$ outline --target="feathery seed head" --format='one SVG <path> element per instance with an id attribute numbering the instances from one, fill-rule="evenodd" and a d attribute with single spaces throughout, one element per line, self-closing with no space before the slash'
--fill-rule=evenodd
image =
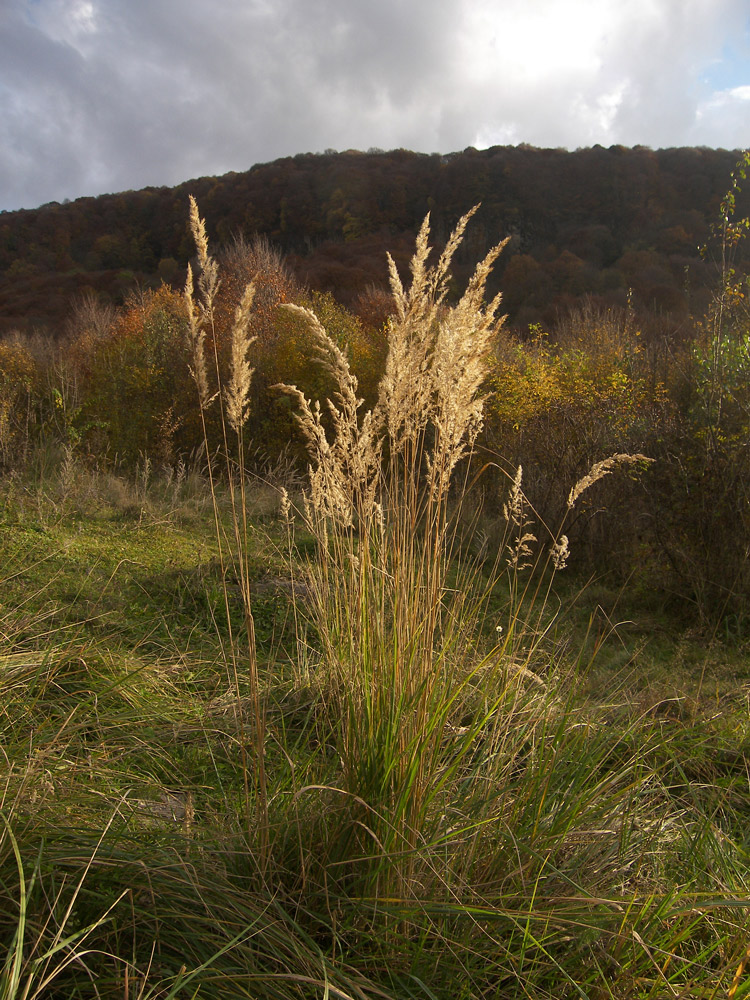
<path id="1" fill-rule="evenodd" d="M 291 501 L 287 490 L 282 486 L 280 489 L 280 508 L 282 517 L 287 524 L 291 524 L 292 518 L 291 514 L 292 510 Z"/>
<path id="2" fill-rule="evenodd" d="M 307 318 L 318 358 L 337 386 L 328 404 L 327 426 L 333 430 L 329 441 L 318 410 L 293 386 L 279 386 L 298 402 L 297 420 L 313 460 L 310 500 L 312 508 L 349 519 L 355 511 L 359 522 L 380 522 L 376 507 L 382 492 L 380 456 L 387 449 L 389 463 L 406 462 L 414 478 L 426 475 L 428 503 L 440 503 L 445 499 L 454 467 L 471 450 L 482 423 L 484 401 L 480 391 L 486 375 L 486 361 L 501 321 L 495 320 L 499 296 L 486 309 L 483 299 L 487 275 L 502 246 L 494 248 L 480 265 L 459 304 L 449 309 L 443 302 L 449 287 L 450 265 L 475 208 L 460 220 L 435 266 L 429 266 L 429 215 L 420 228 L 410 266 L 411 286 L 405 290 L 392 257 L 387 256 L 395 311 L 389 323 L 389 349 L 375 407 L 360 420 L 361 399 L 357 395 L 357 381 L 344 354 L 311 311 L 292 305 L 284 306 Z"/>
<path id="3" fill-rule="evenodd" d="M 190 194 L 189 199 L 189 213 L 191 230 L 202 269 L 204 268 L 208 260 L 208 242 L 204 220 L 200 218 L 197 202 L 194 196 Z"/>
<path id="4" fill-rule="evenodd" d="M 219 288 L 218 267 L 215 260 L 208 253 L 208 240 L 204 221 L 200 217 L 196 200 L 190 194 L 190 226 L 195 243 L 201 271 L 198 282 L 201 295 L 200 308 L 205 318 L 210 320 L 212 317 L 214 300 Z"/>
<path id="5" fill-rule="evenodd" d="M 184 297 L 188 315 L 187 341 L 191 359 L 190 370 L 197 387 L 200 405 L 203 409 L 210 403 L 204 347 L 205 332 L 200 314 L 195 302 L 192 267 L 188 264 Z"/>
<path id="6" fill-rule="evenodd" d="M 516 472 L 509 494 L 507 502 L 503 506 L 503 515 L 507 523 L 512 523 L 519 528 L 523 521 L 524 515 L 524 495 L 521 488 L 523 472 L 521 464 L 519 465 Z"/>
<path id="7" fill-rule="evenodd" d="M 559 539 L 552 544 L 550 551 L 553 564 L 555 570 L 562 570 L 566 567 L 570 552 L 569 547 L 569 541 L 567 535 L 561 535 Z"/>
<path id="8" fill-rule="evenodd" d="M 390 324 L 389 349 L 385 372 L 380 384 L 377 413 L 387 431 L 391 452 L 397 454 L 416 441 L 431 422 L 440 435 L 439 452 L 429 471 L 432 487 L 442 493 L 456 464 L 471 448 L 481 426 L 484 401 L 479 394 L 486 372 L 485 363 L 500 324 L 495 318 L 499 297 L 485 310 L 483 303 L 485 285 L 491 266 L 504 245 L 493 248 L 477 269 L 461 301 L 451 310 L 442 305 L 449 286 L 451 262 L 461 242 L 465 229 L 478 205 L 459 221 L 437 263 L 432 267 L 426 266 L 429 253 L 429 215 L 425 220 L 417 237 L 415 253 L 410 264 L 412 282 L 408 292 L 403 288 L 392 258 L 388 258 L 396 314 Z"/>
<path id="9" fill-rule="evenodd" d="M 518 536 L 510 546 L 508 550 L 507 565 L 514 570 L 522 570 L 528 568 L 531 564 L 530 558 L 532 554 L 531 544 L 537 541 L 536 536 L 530 532 L 524 532 Z"/>
<path id="10" fill-rule="evenodd" d="M 654 460 L 641 454 L 632 455 L 624 453 L 618 453 L 593 465 L 587 474 L 574 485 L 569 494 L 567 504 L 568 509 L 572 509 L 581 495 L 598 481 L 611 473 L 616 467 L 626 465 L 634 465 L 653 462 Z"/>
<path id="11" fill-rule="evenodd" d="M 249 336 L 250 312 L 256 288 L 251 281 L 246 287 L 240 304 L 236 309 L 231 339 L 230 381 L 225 392 L 228 422 L 238 436 L 248 417 L 248 399 L 253 369 L 247 360 L 247 351 L 256 338 Z"/>

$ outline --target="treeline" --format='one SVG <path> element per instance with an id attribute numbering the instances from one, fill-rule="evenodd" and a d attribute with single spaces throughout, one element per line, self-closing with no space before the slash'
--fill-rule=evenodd
<path id="1" fill-rule="evenodd" d="M 520 330 L 539 322 L 550 328 L 585 299 L 605 308 L 630 306 L 642 316 L 656 316 L 659 330 L 682 331 L 688 316 L 705 313 L 717 276 L 712 262 L 697 251 L 708 239 L 737 154 L 722 150 L 595 147 L 574 152 L 519 146 L 432 156 L 398 150 L 390 152 L 303 154 L 227 175 L 194 180 L 173 188 L 151 188 L 0 215 L 0 331 L 13 329 L 59 331 L 75 297 L 92 291 L 118 305 L 134 287 L 180 286 L 193 249 L 186 221 L 188 194 L 194 194 L 209 221 L 210 236 L 219 243 L 262 234 L 284 254 L 299 284 L 330 294 L 363 317 L 375 292 L 387 286 L 386 249 L 403 265 L 409 259 L 415 231 L 428 210 L 438 246 L 467 208 L 480 201 L 482 206 L 454 268 L 459 286 L 476 259 L 501 237 L 512 237 L 490 290 L 503 289 L 511 324 Z"/>

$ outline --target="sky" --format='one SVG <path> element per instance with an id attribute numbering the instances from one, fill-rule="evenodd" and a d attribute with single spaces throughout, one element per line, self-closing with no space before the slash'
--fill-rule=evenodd
<path id="1" fill-rule="evenodd" d="M 405 148 L 426 153 L 522 144 L 573 149 L 594 145 L 702 146 L 738 149 L 750 146 L 750 0 L 0 0 L 0 210 L 33 208 L 48 201 L 178 183 L 196 177 L 242 170 L 283 156 L 334 149 Z"/>

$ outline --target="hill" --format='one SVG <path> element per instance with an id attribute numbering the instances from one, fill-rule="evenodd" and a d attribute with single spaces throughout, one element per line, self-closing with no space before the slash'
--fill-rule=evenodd
<path id="1" fill-rule="evenodd" d="M 628 299 L 642 312 L 658 313 L 660 326 L 678 330 L 688 314 L 701 315 L 717 275 L 710 261 L 701 260 L 697 248 L 708 241 L 737 153 L 703 148 L 653 149 L 596 146 L 574 152 L 521 145 L 438 155 L 415 154 L 407 150 L 305 154 L 255 166 L 245 172 L 192 180 L 173 188 L 151 188 L 0 214 L 0 330 L 40 328 L 59 331 L 74 297 L 92 289 L 117 304 L 135 284 L 156 286 L 163 280 L 180 286 L 192 246 L 186 222 L 188 194 L 195 194 L 215 245 L 238 235 L 265 234 L 286 256 L 297 277 L 312 288 L 330 292 L 351 308 L 369 285 L 386 285 L 386 248 L 406 264 L 416 228 L 429 210 L 435 239 L 439 243 L 469 206 L 482 202 L 470 236 L 456 263 L 456 277 L 502 236 L 513 237 L 495 277 L 513 324 L 522 327 L 538 322 L 552 326 L 559 315 L 585 296 L 605 305 L 624 305 Z"/>

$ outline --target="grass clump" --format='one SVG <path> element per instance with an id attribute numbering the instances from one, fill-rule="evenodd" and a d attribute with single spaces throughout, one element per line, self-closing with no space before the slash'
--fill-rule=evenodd
<path id="1" fill-rule="evenodd" d="M 435 762 L 456 695 L 471 674 L 462 677 L 454 656 L 463 616 L 458 605 L 466 600 L 464 580 L 449 595 L 448 578 L 455 542 L 455 521 L 448 504 L 453 471 L 470 449 L 481 426 L 480 390 L 486 371 L 485 364 L 498 328 L 495 316 L 499 300 L 483 308 L 484 282 L 502 246 L 494 248 L 481 264 L 460 302 L 452 308 L 444 306 L 450 262 L 470 218 L 468 214 L 460 223 L 435 267 L 427 267 L 429 229 L 423 225 L 412 262 L 412 288 L 405 293 L 392 262 L 391 268 L 396 314 L 389 331 L 389 351 L 376 405 L 360 419 L 357 381 L 345 356 L 312 313 L 306 312 L 320 360 L 337 388 L 325 414 L 292 385 L 283 387 L 300 405 L 299 423 L 311 453 L 310 487 L 303 500 L 304 524 L 317 540 L 320 557 L 308 566 L 314 623 L 321 643 L 320 671 L 331 726 L 336 733 L 345 773 L 345 790 L 361 815 L 362 830 L 370 828 L 370 845 L 408 856 L 419 846 L 429 804 L 437 793 Z M 330 445 L 326 425 L 328 419 L 333 432 Z"/>

